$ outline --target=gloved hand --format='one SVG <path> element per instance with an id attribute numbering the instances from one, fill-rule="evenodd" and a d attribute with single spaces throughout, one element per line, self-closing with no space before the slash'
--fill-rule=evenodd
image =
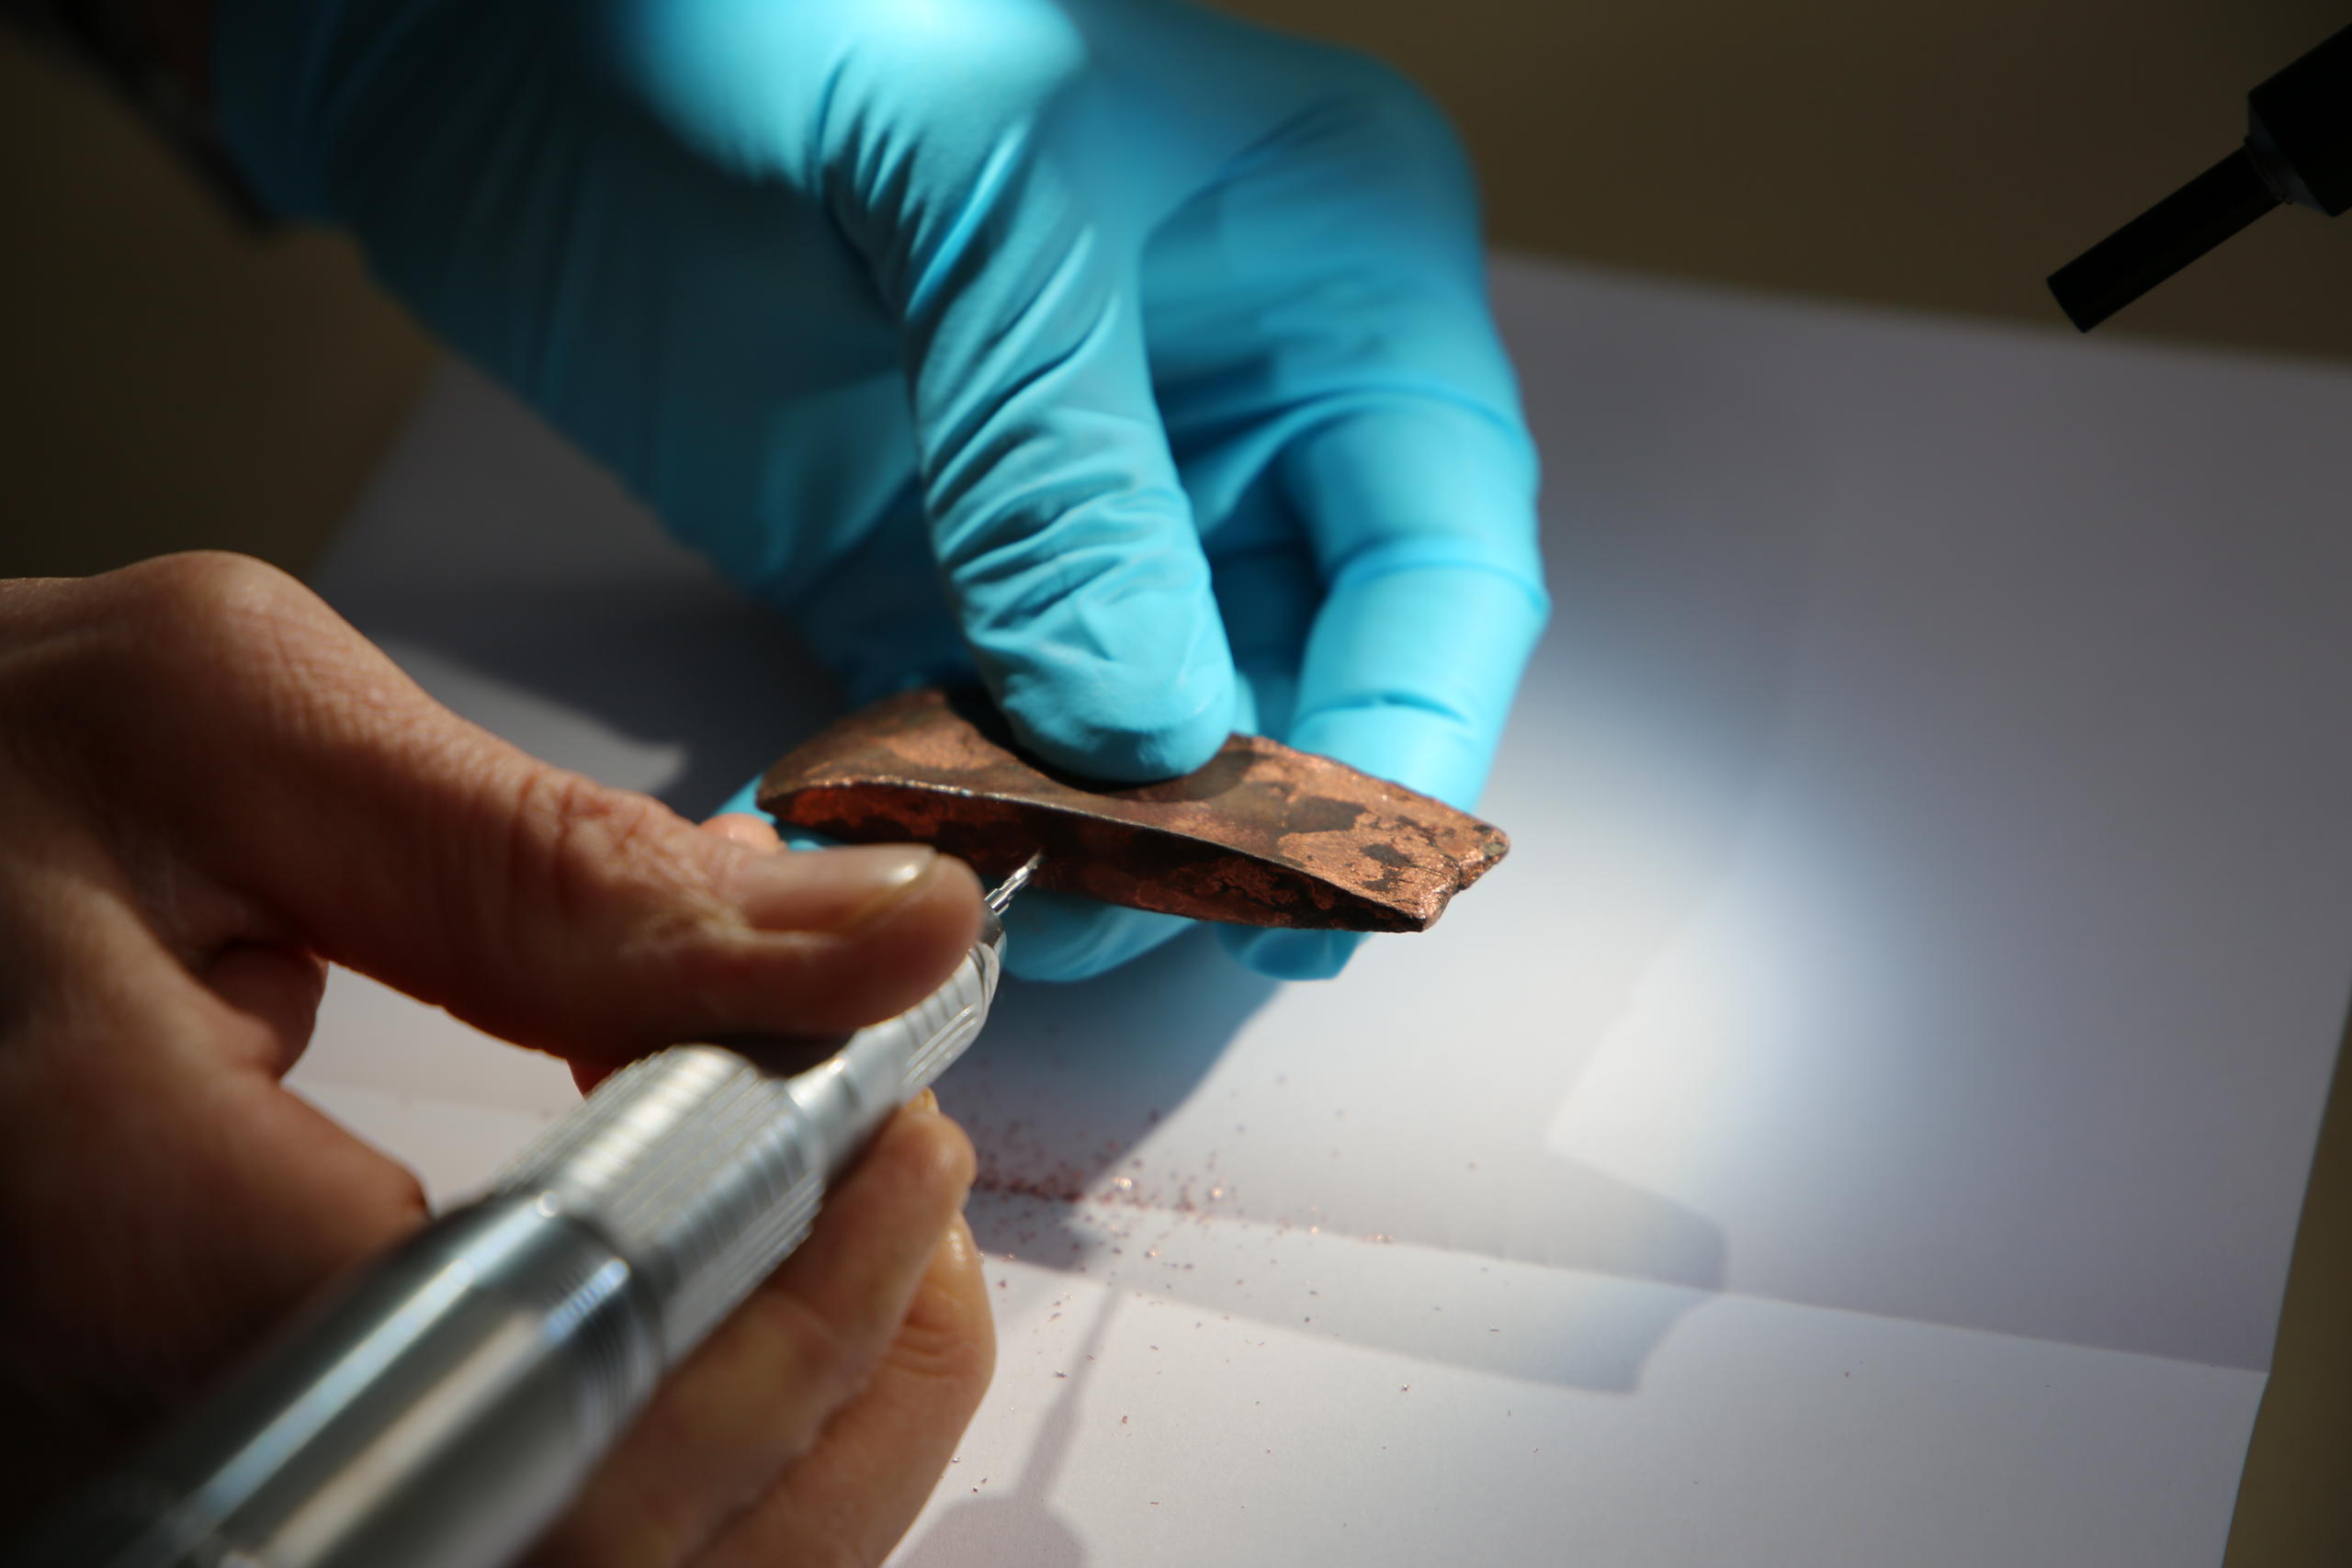
<path id="1" fill-rule="evenodd" d="M 1533 539 L 1534 459 L 1487 310 L 1472 181 L 1452 133 L 1417 93 L 1366 60 L 1162 0 L 218 0 L 214 88 L 223 130 L 267 201 L 355 230 L 379 275 L 433 326 L 607 464 L 735 581 L 789 611 L 859 702 L 916 681 L 978 672 L 1035 750 L 1084 775 L 1140 780 L 1197 767 L 1232 728 L 1259 729 L 1464 806 L 1477 795 L 1520 671 L 1546 615 Z M 1171 935 L 1180 921 L 1034 896 L 1017 907 L 1013 963 L 1031 976 L 1090 974 Z M 1227 942 L 1253 967 L 1295 977 L 1337 972 L 1352 938 L 1230 931 Z"/>

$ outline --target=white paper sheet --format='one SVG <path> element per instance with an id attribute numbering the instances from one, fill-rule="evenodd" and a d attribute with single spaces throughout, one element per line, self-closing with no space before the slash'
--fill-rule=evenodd
<path id="1" fill-rule="evenodd" d="M 1190 941 L 1100 983 L 1010 991 L 981 1046 L 942 1087 L 985 1156 L 974 1221 L 1001 1275 L 1000 1383 L 904 1558 L 917 1564 L 1386 1562 L 2201 1564 L 2217 1561 L 2273 1326 L 2352 954 L 2352 736 L 2329 719 L 2352 643 L 2352 542 L 2328 454 L 2352 423 L 2352 375 L 1698 293 L 1510 262 L 1496 285 L 1547 464 L 1546 528 L 1558 608 L 1483 809 L 1513 833 L 1514 855 L 1427 937 L 1387 939 L 1336 985 L 1273 987 Z M 587 467 L 469 376 L 445 375 L 318 581 L 445 701 L 554 759 L 706 810 L 818 720 L 822 688 L 773 620 L 726 594 Z M 416 1160 L 438 1193 L 460 1191 L 570 1097 L 561 1071 L 342 976 L 300 1078 L 334 1111 Z"/>

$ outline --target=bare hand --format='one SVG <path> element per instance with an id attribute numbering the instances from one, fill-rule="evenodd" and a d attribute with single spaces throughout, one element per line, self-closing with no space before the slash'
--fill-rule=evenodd
<path id="1" fill-rule="evenodd" d="M 443 710 L 299 583 L 242 558 L 196 554 L 87 580 L 0 582 L 0 1248 L 13 1277 L 0 1299 L 0 1532 L 138 1438 L 335 1272 L 387 1248 L 424 1217 L 414 1178 L 281 1087 L 309 1037 L 328 960 L 358 968 L 508 1040 L 565 1055 L 587 1077 L 662 1044 L 737 1031 L 836 1034 L 905 1009 L 944 979 L 976 932 L 978 888 L 966 867 L 921 850 L 876 849 L 788 856 L 738 818 L 698 830 L 656 803 L 545 765 Z M 959 1214 L 972 1154 L 954 1124 L 928 1106 L 904 1111 L 829 1204 L 815 1235 L 678 1373 L 533 1561 L 570 1568 L 877 1561 L 922 1505 L 987 1382 L 993 1346 L 976 1256 Z"/>

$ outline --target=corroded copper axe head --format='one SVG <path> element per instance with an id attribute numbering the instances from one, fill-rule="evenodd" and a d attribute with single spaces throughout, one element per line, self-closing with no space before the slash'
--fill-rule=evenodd
<path id="1" fill-rule="evenodd" d="M 757 803 L 782 822 L 850 842 L 926 842 L 968 862 L 985 881 L 999 878 L 1042 852 L 1035 885 L 1114 904 L 1204 919 L 1255 926 L 1390 931 L 1427 930 L 1453 898 L 1504 856 L 1509 843 L 1501 830 L 1433 798 L 1261 737 L 1234 735 L 1204 767 L 1180 778 L 1148 784 L 1105 786 L 1050 770 L 1016 750 L 1007 725 L 984 697 L 923 688 L 884 699 L 840 720 L 783 758 L 764 775 Z"/>

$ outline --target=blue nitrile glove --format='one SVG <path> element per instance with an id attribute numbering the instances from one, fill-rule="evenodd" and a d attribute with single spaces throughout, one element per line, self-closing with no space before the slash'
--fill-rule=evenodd
<path id="1" fill-rule="evenodd" d="M 1161 0 L 219 0 L 214 85 L 226 134 L 267 201 L 355 230 L 379 275 L 439 332 L 606 462 L 733 580 L 790 611 L 857 700 L 975 668 L 1036 751 L 1081 774 L 1136 781 L 1197 767 L 1231 728 L 1258 729 L 1466 806 L 1477 794 L 1520 671 L 1546 613 L 1533 540 L 1534 458 L 1487 311 L 1472 185 L 1453 136 L 1416 92 L 1366 60 Z M 1034 976 L 1090 974 L 1158 942 L 1182 922 L 1035 895 L 1019 904 L 1014 964 Z M 1352 938 L 1231 930 L 1226 940 L 1252 967 L 1293 977 L 1335 973 Z"/>

